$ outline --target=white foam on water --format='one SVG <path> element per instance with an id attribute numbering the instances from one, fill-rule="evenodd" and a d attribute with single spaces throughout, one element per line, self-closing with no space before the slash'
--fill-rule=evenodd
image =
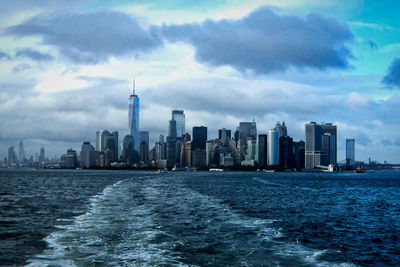
<path id="1" fill-rule="evenodd" d="M 60 231 L 53 232 L 42 240 L 48 243 L 48 248 L 40 254 L 35 256 L 27 261 L 29 266 L 45 266 L 49 265 L 72 266 L 76 266 L 74 260 L 66 257 L 67 254 L 72 246 L 83 245 L 81 244 L 82 237 L 73 235 L 80 232 L 86 228 L 94 228 L 96 221 L 93 217 L 99 210 L 97 206 L 99 202 L 106 198 L 109 194 L 123 182 L 127 180 L 122 180 L 110 185 L 106 186 L 102 192 L 92 197 L 89 201 L 89 209 L 87 212 L 72 219 L 59 218 L 57 221 L 62 222 L 72 222 L 72 224 L 67 225 L 63 224 L 54 226 Z M 89 237 L 85 242 L 89 245 L 93 244 L 94 241 L 100 244 L 100 239 L 96 237 Z M 69 245 L 64 239 L 70 239 L 71 243 Z"/>
<path id="2" fill-rule="evenodd" d="M 44 239 L 48 244 L 49 248 L 29 261 L 29 266 L 43 266 L 52 265 L 69 266 L 103 264 L 110 266 L 130 265 L 139 266 L 156 266 L 162 264 L 177 266 L 187 266 L 173 248 L 181 242 L 181 246 L 185 244 L 180 240 L 166 232 L 154 221 L 158 215 L 155 209 L 158 203 L 163 201 L 172 207 L 179 207 L 184 210 L 194 210 L 199 214 L 209 218 L 204 230 L 198 231 L 219 231 L 226 223 L 251 230 L 250 235 L 254 233 L 255 244 L 248 244 L 248 254 L 240 261 L 243 266 L 249 265 L 253 253 L 260 248 L 262 242 L 269 242 L 272 248 L 271 263 L 277 266 L 286 264 L 281 259 L 295 257 L 302 259 L 306 264 L 317 266 L 353 266 L 346 263 L 335 264 L 319 260 L 328 251 L 320 251 L 307 248 L 299 243 L 286 243 L 277 239 L 283 236 L 281 230 L 273 227 L 274 220 L 248 217 L 232 210 L 229 206 L 216 198 L 201 194 L 176 182 L 170 187 L 163 180 L 145 179 L 136 184 L 134 180 L 127 179 L 106 187 L 102 192 L 92 197 L 87 212 L 74 218 L 70 224 L 64 225 L 68 220 L 58 220 L 64 224 L 57 226 L 58 230 L 52 233 Z M 138 185 L 144 198 L 142 203 L 135 203 L 131 191 L 128 191 Z M 112 231 L 118 232 L 118 243 L 113 243 L 114 239 L 107 239 L 107 234 L 113 234 Z M 155 242 L 159 236 L 166 236 L 166 242 Z M 243 244 L 232 244 L 232 252 L 239 248 Z"/>
<path id="3" fill-rule="evenodd" d="M 274 254 L 280 257 L 290 258 L 293 257 L 297 257 L 303 260 L 306 264 L 310 264 L 316 266 L 336 266 L 340 267 L 351 266 L 357 266 L 350 263 L 337 263 L 327 262 L 319 259 L 329 250 L 317 250 L 306 247 L 299 243 L 290 243 L 277 240 L 276 239 L 284 236 L 281 231 L 283 229 L 276 229 L 272 227 L 272 223 L 278 221 L 278 220 L 255 218 L 249 217 L 238 213 L 230 209 L 228 205 L 217 199 L 212 197 L 203 195 L 193 190 L 185 188 L 184 190 L 190 191 L 191 196 L 197 199 L 199 206 L 204 205 L 217 209 L 219 211 L 217 216 L 219 216 L 224 220 L 252 230 L 256 232 L 258 237 L 261 240 L 270 241 L 274 248 Z M 260 182 L 264 182 L 263 180 L 256 178 L 252 178 Z M 279 259 L 274 262 L 279 267 Z M 274 184 L 274 186 L 281 186 L 278 184 Z M 251 250 L 248 255 L 253 254 Z M 241 262 L 246 265 L 245 261 Z"/>

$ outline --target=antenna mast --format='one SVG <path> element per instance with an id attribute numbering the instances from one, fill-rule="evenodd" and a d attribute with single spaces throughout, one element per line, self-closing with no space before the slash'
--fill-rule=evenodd
<path id="1" fill-rule="evenodd" d="M 133 79 L 133 95 L 135 95 L 135 76 Z"/>

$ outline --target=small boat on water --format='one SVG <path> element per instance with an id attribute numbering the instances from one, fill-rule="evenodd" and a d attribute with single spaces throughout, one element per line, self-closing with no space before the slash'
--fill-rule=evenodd
<path id="1" fill-rule="evenodd" d="M 276 171 L 274 170 L 269 170 L 263 169 L 263 172 L 272 173 Z"/>
<path id="2" fill-rule="evenodd" d="M 213 172 L 223 172 L 224 170 L 223 169 L 215 168 L 210 168 L 210 170 L 208 171 Z"/>
<path id="3" fill-rule="evenodd" d="M 374 171 L 372 170 L 365 170 L 365 168 L 363 167 L 359 167 L 354 171 L 357 173 L 369 173 Z"/>

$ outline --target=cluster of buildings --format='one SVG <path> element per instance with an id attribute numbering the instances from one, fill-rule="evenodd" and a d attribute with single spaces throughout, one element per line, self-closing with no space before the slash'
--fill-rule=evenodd
<path id="1" fill-rule="evenodd" d="M 45 150 L 43 146 L 40 149 L 39 153 L 36 153 L 35 156 L 31 155 L 28 159 L 26 156 L 24 145 L 22 141 L 20 141 L 18 147 L 18 155 L 15 150 L 14 146 L 9 147 L 8 150 L 7 157 L 4 158 L 1 167 L 34 167 L 39 168 L 50 165 L 52 162 L 57 161 L 54 159 L 49 159 L 45 157 Z"/>
<path id="2" fill-rule="evenodd" d="M 210 140 L 208 138 L 208 130 L 206 126 L 196 126 L 192 128 L 191 135 L 185 128 L 185 114 L 183 110 L 172 110 L 171 118 L 168 125 L 168 134 L 165 138 L 162 134 L 153 147 L 150 147 L 148 131 L 140 131 L 139 124 L 139 98 L 135 91 L 135 81 L 133 81 L 133 92 L 129 99 L 128 128 L 129 134 L 123 137 L 121 149 L 118 131 L 100 130 L 96 132 L 96 140 L 94 145 L 87 141 L 83 142 L 79 154 L 76 150 L 68 149 L 66 154 L 62 155 L 58 162 L 58 168 L 97 168 L 118 167 L 186 169 L 191 168 L 249 168 L 253 167 L 278 170 L 313 169 L 337 164 L 337 126 L 330 123 L 319 124 L 312 122 L 305 124 L 305 141 L 295 141 L 289 136 L 286 124 L 278 122 L 275 127 L 258 135 L 256 121 L 240 122 L 235 131 L 223 128 L 218 130 L 218 138 Z M 39 167 L 49 167 L 49 160 L 45 158 L 43 146 L 37 159 L 26 160 L 22 142 L 20 142 L 18 158 L 25 162 L 39 163 Z M 355 139 L 346 139 L 346 165 L 355 165 Z M 13 147 L 9 147 L 8 156 L 5 160 L 7 167 L 18 163 Z"/>

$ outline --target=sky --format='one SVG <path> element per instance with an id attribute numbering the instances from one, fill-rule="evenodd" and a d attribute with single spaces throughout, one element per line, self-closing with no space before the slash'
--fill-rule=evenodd
<path id="1" fill-rule="evenodd" d="M 120 142 L 128 132 L 128 99 L 132 89 L 132 78 L 136 80 L 136 92 L 140 98 L 140 130 L 150 131 L 150 148 L 161 134 L 166 135 L 172 109 L 184 109 L 186 116 L 186 128 L 190 133 L 193 126 L 207 125 L 209 139 L 216 138 L 219 127 L 235 130 L 240 121 L 256 121 L 259 134 L 265 133 L 277 123 L 285 121 L 289 134 L 296 141 L 305 139 L 305 122 L 333 122 L 338 128 L 338 161 L 345 159 L 345 138 L 356 138 L 356 160 L 366 161 L 370 158 L 382 162 L 400 163 L 400 23 L 397 12 L 400 8 L 400 1 L 339 0 L 201 1 L 187 0 L 157 1 L 104 1 L 0 0 L 0 136 L 0 156 L 5 158 L 9 146 L 18 147 L 18 142 L 23 141 L 28 156 L 39 152 L 40 146 L 44 146 L 48 157 L 58 156 L 71 147 L 79 151 L 83 141 L 95 142 L 95 131 L 105 129 L 120 132 Z"/>

